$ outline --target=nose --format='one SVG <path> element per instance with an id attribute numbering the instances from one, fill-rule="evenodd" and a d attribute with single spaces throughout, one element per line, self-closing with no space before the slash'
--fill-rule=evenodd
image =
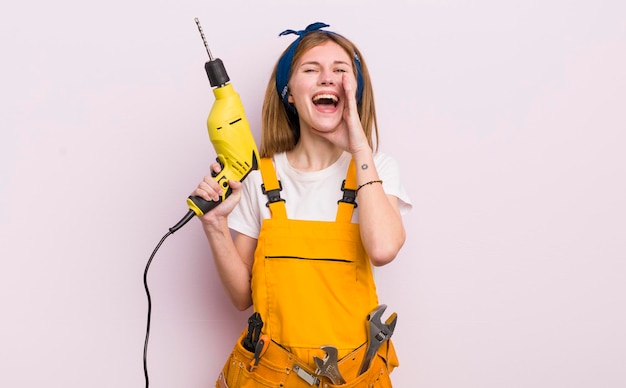
<path id="1" fill-rule="evenodd" d="M 334 73 L 330 71 L 322 71 L 320 74 L 320 84 L 323 85 L 334 85 L 336 82 Z"/>

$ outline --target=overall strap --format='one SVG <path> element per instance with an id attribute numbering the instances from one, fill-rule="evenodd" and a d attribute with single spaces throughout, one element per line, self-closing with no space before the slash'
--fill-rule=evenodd
<path id="1" fill-rule="evenodd" d="M 351 159 L 348 169 L 346 177 L 342 184 L 341 190 L 343 191 L 343 198 L 338 201 L 338 207 L 336 219 L 337 222 L 351 222 L 353 210 L 357 207 L 356 198 L 357 183 L 356 180 L 356 171 L 354 159 Z"/>
<path id="2" fill-rule="evenodd" d="M 288 219 L 285 205 L 285 200 L 280 197 L 280 191 L 282 191 L 282 187 L 279 180 L 278 181 L 273 163 L 272 158 L 261 158 L 260 163 L 260 170 L 263 182 L 262 186 L 263 193 L 268 197 L 268 201 L 265 205 L 269 207 L 272 218 Z"/>

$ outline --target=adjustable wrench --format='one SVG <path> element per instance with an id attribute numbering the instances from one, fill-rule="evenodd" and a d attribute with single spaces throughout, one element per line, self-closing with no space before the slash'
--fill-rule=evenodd
<path id="1" fill-rule="evenodd" d="M 315 373 L 319 376 L 325 376 L 330 380 L 332 384 L 337 385 L 341 385 L 346 383 L 346 382 L 340 373 L 337 363 L 337 357 L 338 353 L 337 349 L 333 346 L 322 346 L 321 349 L 325 351 L 326 354 L 323 360 L 315 356 L 314 355 L 314 360 L 317 366 L 317 369 Z"/>
<path id="2" fill-rule="evenodd" d="M 369 369 L 370 365 L 380 346 L 392 336 L 397 322 L 397 314 L 394 312 L 382 325 L 381 318 L 388 305 L 382 304 L 375 308 L 367 317 L 367 321 L 369 322 L 368 341 L 367 349 L 358 374 L 359 376 Z"/>

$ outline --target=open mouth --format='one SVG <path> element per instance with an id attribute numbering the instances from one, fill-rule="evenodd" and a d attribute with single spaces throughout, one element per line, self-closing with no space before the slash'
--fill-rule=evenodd
<path id="1" fill-rule="evenodd" d="M 320 94 L 313 97 L 313 102 L 316 106 L 325 105 L 329 105 L 335 107 L 336 107 L 339 101 L 337 96 L 332 94 Z"/>

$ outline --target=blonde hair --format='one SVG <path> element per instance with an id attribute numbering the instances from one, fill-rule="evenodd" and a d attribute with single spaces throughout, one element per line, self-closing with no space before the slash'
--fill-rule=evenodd
<path id="1" fill-rule="evenodd" d="M 276 153 L 288 151 L 295 147 L 300 135 L 300 127 L 298 115 L 285 107 L 276 89 L 276 74 L 278 66 L 277 62 L 270 77 L 266 90 L 262 111 L 262 123 L 260 157 L 271 157 Z M 355 75 L 357 71 L 354 59 L 355 54 L 359 58 L 363 83 L 363 91 L 361 99 L 357 104 L 357 108 L 361 123 L 370 146 L 375 151 L 378 146 L 378 131 L 373 93 L 370 75 L 366 64 L 359 50 L 351 41 L 340 35 L 323 31 L 313 31 L 303 37 L 295 51 L 291 65 L 291 70 L 305 52 L 330 40 L 342 47 L 353 60 L 352 65 Z"/>

